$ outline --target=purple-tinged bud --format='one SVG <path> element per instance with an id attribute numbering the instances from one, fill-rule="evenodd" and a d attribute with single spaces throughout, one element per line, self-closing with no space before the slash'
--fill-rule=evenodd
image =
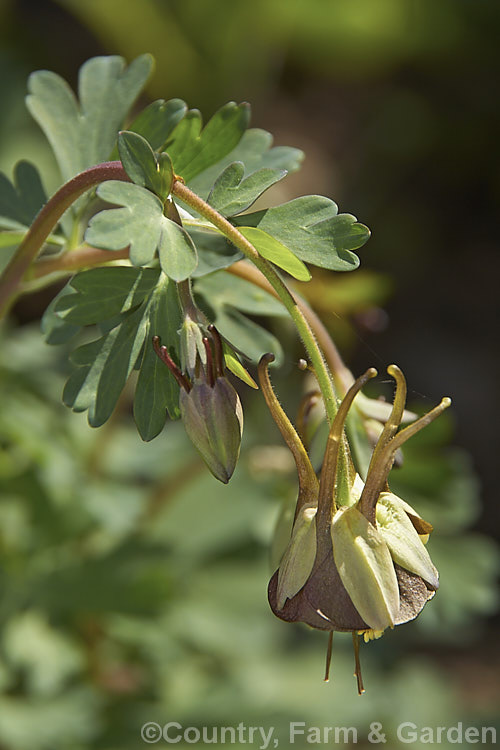
<path id="1" fill-rule="evenodd" d="M 240 400 L 237 392 L 225 376 L 222 342 L 216 329 L 212 326 L 207 327 L 208 336 L 203 336 L 197 325 L 191 319 L 183 326 L 183 352 L 187 374 L 183 373 L 171 359 L 166 348 L 160 345 L 158 337 L 153 337 L 153 344 L 158 355 L 170 370 L 181 387 L 179 401 L 182 420 L 189 438 L 201 455 L 212 474 L 223 483 L 227 483 L 233 474 L 239 455 L 243 423 L 243 414 Z"/>
<path id="2" fill-rule="evenodd" d="M 213 475 L 223 483 L 227 483 L 233 474 L 239 454 L 243 421 L 242 409 L 238 394 L 229 381 L 222 377 L 217 377 L 213 385 L 203 381 L 196 381 L 189 392 L 180 390 L 180 405 L 181 415 L 187 434 L 201 455 Z"/>

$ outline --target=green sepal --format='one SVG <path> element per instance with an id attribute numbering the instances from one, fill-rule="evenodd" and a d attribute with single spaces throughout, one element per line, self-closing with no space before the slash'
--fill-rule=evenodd
<path id="1" fill-rule="evenodd" d="M 408 515 L 405 507 L 397 496 L 389 492 L 382 492 L 378 498 L 376 510 L 377 529 L 385 541 L 395 562 L 405 569 L 418 575 L 434 589 L 439 588 L 439 579 L 438 572 L 432 562 L 428 552 L 421 540 L 418 533 Z"/>
<path id="2" fill-rule="evenodd" d="M 379 532 L 360 512 L 356 507 L 343 507 L 337 511 L 332 521 L 331 527 L 334 561 L 343 584 L 361 618 L 374 630 L 381 630 L 394 626 L 399 609 L 399 588 L 394 566 L 388 547 Z"/>
<path id="3" fill-rule="evenodd" d="M 316 522 L 317 506 L 303 506 L 300 511 L 294 523 L 291 538 L 278 568 L 277 603 L 278 609 L 282 609 L 287 599 L 293 598 L 306 583 L 312 571 L 316 555 Z"/>

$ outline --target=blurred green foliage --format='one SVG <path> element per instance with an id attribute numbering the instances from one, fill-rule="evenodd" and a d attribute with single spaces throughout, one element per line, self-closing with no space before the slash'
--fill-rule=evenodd
<path id="1" fill-rule="evenodd" d="M 279 444 L 261 441 L 262 425 L 267 418 L 256 393 L 246 409 L 245 447 L 240 465 L 228 487 L 214 481 L 192 449 L 180 423 L 169 423 L 163 436 L 149 444 L 140 443 L 131 421 L 128 399 L 123 397 L 119 413 L 99 431 L 89 428 L 83 415 L 73 415 L 60 404 L 63 362 L 32 327 L 2 340 L 0 435 L 0 517 L 2 558 L 0 742 L 13 750 L 56 748 L 104 748 L 111 750 L 139 747 L 139 729 L 145 721 L 178 721 L 186 726 L 274 725 L 279 736 L 286 737 L 289 721 L 356 726 L 362 737 L 370 720 L 382 721 L 392 734 L 402 717 L 419 724 L 453 724 L 467 716 L 470 723 L 495 721 L 493 702 L 465 707 L 450 669 L 447 679 L 436 663 L 432 644 L 463 644 L 477 632 L 480 617 L 496 608 L 493 582 L 499 551 L 484 537 L 463 535 L 477 504 L 477 485 L 461 455 L 442 446 L 449 436 L 446 423 L 423 432 L 399 477 L 397 489 L 436 524 L 431 552 L 442 573 L 442 590 L 415 623 L 390 633 L 361 650 L 368 693 L 358 702 L 351 675 L 350 637 L 336 636 L 332 685 L 321 682 L 324 641 L 318 633 L 277 622 L 268 610 L 265 591 L 269 571 L 268 547 L 279 505 L 293 496 L 295 481 Z"/>
<path id="2" fill-rule="evenodd" d="M 176 720 L 186 725 L 274 725 L 278 736 L 286 738 L 289 721 L 359 727 L 361 747 L 371 720 L 384 722 L 392 748 L 395 728 L 401 720 L 429 726 L 463 723 L 500 727 L 497 630 L 483 619 L 497 609 L 498 549 L 489 537 L 469 530 L 481 516 L 480 488 L 467 451 L 449 446 L 453 424 L 444 417 L 407 446 L 405 467 L 394 474 L 393 487 L 435 525 L 430 552 L 441 574 L 441 590 L 417 621 L 362 649 L 367 695 L 356 698 L 348 638 L 336 637 L 332 685 L 322 684 L 323 643 L 319 634 L 275 621 L 266 604 L 268 542 L 280 506 L 294 494 L 293 478 L 271 426 L 262 452 L 262 424 L 271 424 L 258 395 L 245 394 L 247 421 L 242 462 L 228 488 L 213 481 L 192 451 L 179 424 L 168 424 L 164 435 L 149 445 L 138 441 L 126 394 L 115 417 L 99 431 L 90 430 L 83 415 L 70 414 L 59 401 L 67 368 L 62 356 L 43 343 L 37 327 L 3 330 L 0 367 L 0 612 L 0 745 L 11 750 L 126 750 L 143 746 L 138 733 L 143 722 Z M 496 421 L 489 418 L 496 388 L 490 321 L 495 280 L 492 207 L 498 196 L 498 155 L 494 149 L 500 110 L 493 93 L 500 66 L 498 51 L 499 6 L 496 0 L 419 3 L 412 0 L 288 0 L 256 0 L 252 3 L 144 0 L 140 3 L 6 0 L 0 3 L 1 68 L 0 167 L 9 172 L 20 157 L 37 163 L 49 193 L 60 182 L 48 148 L 24 109 L 25 80 L 30 71 L 44 66 L 71 78 L 84 60 L 95 53 L 120 53 L 129 60 L 148 50 L 155 56 L 158 70 L 147 92 L 152 97 L 180 97 L 203 108 L 206 117 L 228 98 L 252 100 L 258 125 L 282 132 L 309 157 L 292 194 L 277 193 L 280 201 L 311 191 L 335 193 L 375 230 L 362 259 L 363 271 L 328 282 L 316 276 L 311 284 L 322 315 L 328 308 L 343 318 L 326 320 L 363 367 L 371 355 L 357 353 L 350 320 L 356 319 L 364 336 L 385 322 L 379 309 L 394 288 L 389 331 L 374 344 L 382 360 L 398 360 L 421 392 L 439 394 L 451 381 L 461 442 L 473 449 L 486 489 L 496 489 Z M 300 355 L 285 324 L 272 324 L 288 354 L 277 387 L 292 413 L 302 387 L 292 365 Z M 19 321 L 38 317 L 48 298 L 16 309 Z M 481 525 L 496 534 L 494 494 Z M 421 365 L 425 353 L 434 362 L 435 376 Z"/>

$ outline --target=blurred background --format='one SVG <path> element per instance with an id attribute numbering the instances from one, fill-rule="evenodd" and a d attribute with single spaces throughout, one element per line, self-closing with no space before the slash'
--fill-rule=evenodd
<path id="1" fill-rule="evenodd" d="M 294 494 L 293 474 L 270 427 L 264 455 L 261 444 L 262 424 L 271 425 L 258 396 L 244 393 L 247 420 L 242 461 L 229 487 L 222 487 L 204 471 L 177 422 L 147 446 L 139 441 L 125 396 L 115 417 L 97 432 L 87 426 L 85 416 L 68 413 L 60 399 L 68 357 L 43 343 L 37 321 L 56 290 L 48 289 L 21 300 L 3 333 L 0 363 L 0 547 L 3 560 L 0 575 L 0 748 L 122 749 L 142 747 L 139 728 L 146 721 L 177 721 L 186 726 L 273 725 L 284 742 L 289 721 L 359 728 L 359 744 L 368 746 L 368 723 L 380 720 L 389 733 L 387 747 L 397 747 L 394 728 L 404 720 L 423 726 L 466 724 L 500 727 L 500 663 L 497 577 L 500 510 L 497 497 L 498 270 L 499 127 L 500 7 L 497 0 L 356 0 L 255 0 L 229 3 L 225 0 L 53 0 L 0 0 L 0 169 L 10 175 L 20 157 L 38 165 L 49 193 L 60 183 L 46 140 L 25 110 L 26 77 L 41 67 L 59 72 L 75 89 L 79 66 L 92 55 L 120 54 L 129 61 L 146 50 L 156 57 L 156 70 L 143 99 L 180 97 L 208 118 L 228 99 L 252 103 L 252 125 L 273 132 L 276 144 L 300 147 L 307 153 L 303 169 L 268 194 L 277 203 L 308 192 L 328 195 L 370 227 L 374 236 L 360 252 L 362 270 L 344 276 L 318 272 L 302 290 L 325 320 L 353 372 L 397 362 L 408 377 L 411 406 L 421 411 L 449 394 L 454 409 L 408 446 L 406 463 L 392 483 L 436 528 L 430 551 L 441 573 L 442 589 L 417 621 L 362 649 L 367 694 L 356 697 L 349 637 L 336 637 L 331 684 L 322 684 L 324 636 L 276 621 L 267 608 L 268 545 L 279 506 Z M 283 341 L 288 355 L 275 384 L 291 414 L 298 402 L 301 381 L 295 365 L 302 352 L 284 322 L 270 322 Z"/>

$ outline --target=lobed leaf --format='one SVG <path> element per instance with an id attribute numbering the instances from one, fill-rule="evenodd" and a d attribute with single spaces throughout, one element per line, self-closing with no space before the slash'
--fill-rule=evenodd
<path id="1" fill-rule="evenodd" d="M 47 344 L 54 345 L 62 344 L 68 341 L 72 338 L 81 330 L 81 326 L 72 324 L 61 318 L 56 311 L 56 307 L 60 300 L 67 295 L 73 296 L 74 292 L 68 282 L 52 300 L 49 304 L 44 313 L 41 320 L 41 330 Z"/>
<path id="2" fill-rule="evenodd" d="M 122 391 L 134 367 L 144 342 L 147 325 L 143 307 L 125 315 L 121 325 L 116 326 L 97 341 L 91 350 L 91 362 L 80 367 L 70 377 L 63 392 L 63 401 L 75 411 L 89 410 L 88 421 L 91 426 L 98 427 L 105 423 L 111 415 Z M 89 355 L 89 344 L 84 354 Z"/>
<path id="3" fill-rule="evenodd" d="M 276 367 L 283 362 L 283 351 L 279 340 L 266 329 L 251 320 L 234 308 L 218 305 L 214 305 L 215 318 L 214 322 L 221 335 L 231 343 L 237 351 L 241 352 L 254 363 L 258 363 L 262 355 L 267 352 L 272 352 L 275 356 Z"/>
<path id="4" fill-rule="evenodd" d="M 75 411 L 89 411 L 89 425 L 96 427 L 102 425 L 111 416 L 120 395 L 133 369 L 138 365 L 140 369 L 135 393 L 134 414 L 139 431 L 144 440 L 150 440 L 163 428 L 167 409 L 173 418 L 178 416 L 178 388 L 173 377 L 156 356 L 151 345 L 153 335 L 159 335 L 167 342 L 176 341 L 181 318 L 175 285 L 161 272 L 150 269 L 108 268 L 79 273 L 72 282 L 80 291 L 66 296 L 71 303 L 71 297 L 81 297 L 81 304 L 71 308 L 79 320 L 84 320 L 86 310 L 90 313 L 87 323 L 97 321 L 96 308 L 89 303 L 107 288 L 113 291 L 112 301 L 101 313 L 121 311 L 116 317 L 104 322 L 105 332 L 101 337 L 77 348 L 71 355 L 71 360 L 76 367 L 66 384 L 62 400 Z M 103 281 L 103 274 L 97 273 L 96 285 L 92 284 L 92 276 L 99 271 L 113 272 Z M 126 275 L 129 280 L 129 293 L 126 295 Z"/>
<path id="5" fill-rule="evenodd" d="M 175 172 L 183 177 L 186 183 L 190 183 L 193 178 L 226 156 L 239 142 L 248 125 L 250 114 L 249 104 L 243 103 L 238 105 L 234 102 L 229 102 L 214 114 L 202 131 L 202 118 L 198 110 L 190 110 L 175 128 L 165 148 L 173 162 Z"/>
<path id="6" fill-rule="evenodd" d="M 273 139 L 271 134 L 261 129 L 254 128 L 246 130 L 238 144 L 225 156 L 215 164 L 209 167 L 190 181 L 190 187 L 205 200 L 210 193 L 215 182 L 221 174 L 230 164 L 239 161 L 244 164 L 245 176 L 249 176 L 253 173 L 264 168 L 280 170 L 290 173 L 299 169 L 304 156 L 303 152 L 298 149 L 289 147 L 272 147 Z"/>
<path id="7" fill-rule="evenodd" d="M 147 442 L 157 436 L 163 428 L 168 413 L 173 420 L 180 416 L 179 405 L 179 386 L 166 366 L 160 360 L 154 351 L 151 338 L 157 334 L 166 345 L 177 340 L 177 332 L 181 325 L 182 318 L 175 285 L 162 275 L 150 305 L 148 325 L 145 338 L 145 346 L 134 396 L 134 419 L 142 439 Z"/>
<path id="8" fill-rule="evenodd" d="M 188 278 L 197 266 L 197 255 L 193 242 L 185 230 L 163 215 L 163 204 L 153 193 L 138 185 L 117 181 L 107 181 L 98 186 L 97 193 L 103 200 L 123 206 L 123 208 L 103 210 L 92 218 L 85 234 L 86 241 L 95 246 L 110 250 L 118 250 L 130 245 L 130 260 L 135 266 L 146 265 L 152 261 L 157 250 L 159 251 L 160 265 L 167 275 L 177 281 Z"/>
<path id="9" fill-rule="evenodd" d="M 54 308 L 60 319 L 80 326 L 94 324 L 111 318 L 138 306 L 157 284 L 160 271 L 155 269 L 141 269 L 124 266 L 97 268 L 81 272 L 74 276 L 70 282 L 69 290 L 73 292 L 58 298 Z"/>
<path id="10" fill-rule="evenodd" d="M 265 291 L 257 287 L 250 282 L 228 273 L 215 273 L 195 282 L 194 288 L 196 293 L 201 295 L 211 304 L 215 299 L 218 305 L 225 305 L 233 307 L 250 314 L 265 316 L 289 316 L 281 301 Z"/>
<path id="11" fill-rule="evenodd" d="M 240 251 L 222 235 L 219 233 L 191 226 L 185 223 L 184 226 L 196 246 L 198 254 L 198 265 L 192 274 L 192 278 L 196 278 L 211 274 L 215 271 L 229 267 L 235 262 L 243 258 L 244 254 Z"/>
<path id="12" fill-rule="evenodd" d="M 14 230 L 25 229 L 30 226 L 34 218 L 46 201 L 47 197 L 37 168 L 27 161 L 19 161 L 14 168 L 13 183 L 8 179 L 6 175 L 0 172 L 0 229 Z"/>
<path id="13" fill-rule="evenodd" d="M 177 99 L 173 99 L 166 101 L 161 99 L 153 102 L 149 105 L 128 125 L 127 130 L 137 133 L 147 140 L 153 151 L 162 151 L 165 144 L 173 130 L 186 114 L 187 110 L 187 106 L 184 101 Z"/>
<path id="14" fill-rule="evenodd" d="M 237 161 L 228 165 L 216 180 L 208 197 L 207 202 L 223 215 L 227 217 L 235 215 L 249 208 L 265 190 L 286 176 L 287 170 L 269 168 L 265 167 L 252 173 L 244 179 L 245 167 L 242 161 Z"/>
<path id="15" fill-rule="evenodd" d="M 275 207 L 238 217 L 232 221 L 238 226 L 253 226 L 265 231 L 283 244 L 303 261 L 325 268 L 338 271 L 354 270 L 359 264 L 359 258 L 351 251 L 359 248 L 368 240 L 370 233 L 367 227 L 357 221 L 355 217 L 349 214 L 338 214 L 338 207 L 332 200 L 321 196 L 303 196 Z"/>
<path id="16" fill-rule="evenodd" d="M 171 162 L 167 154 L 162 154 L 161 163 L 156 157 L 149 143 L 140 135 L 127 131 L 121 131 L 118 136 L 118 150 L 124 169 L 132 182 L 151 191 L 164 201 L 169 196 L 173 180 L 173 171 Z"/>
<path id="17" fill-rule="evenodd" d="M 148 54 L 137 57 L 127 68 L 122 57 L 116 56 L 95 57 L 89 60 L 80 68 L 78 89 L 79 103 L 68 84 L 57 74 L 44 70 L 33 73 L 28 80 L 29 95 L 26 100 L 28 109 L 45 134 L 55 154 L 63 179 L 68 180 L 86 168 L 108 159 L 113 149 L 117 135 L 130 108 L 143 87 L 152 69 L 154 59 Z"/>

